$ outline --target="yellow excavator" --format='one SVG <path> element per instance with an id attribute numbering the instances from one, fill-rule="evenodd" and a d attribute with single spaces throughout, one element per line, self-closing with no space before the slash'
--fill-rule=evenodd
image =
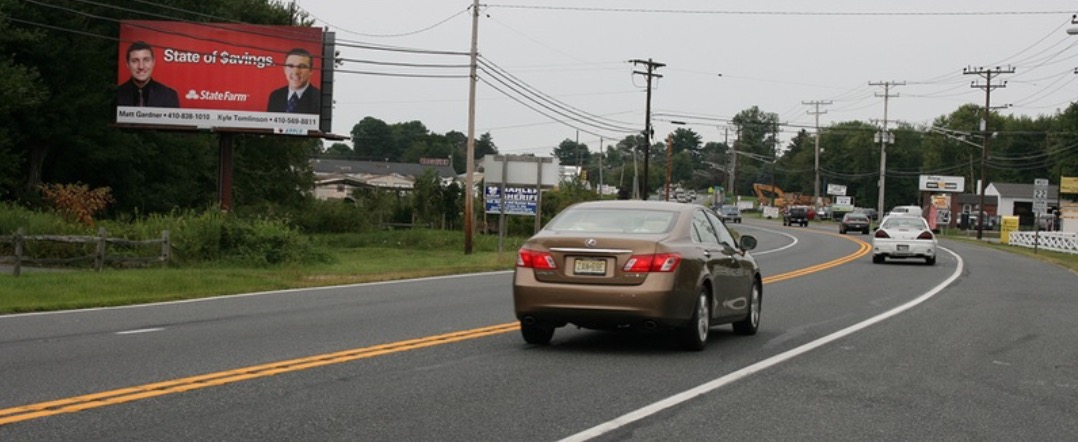
<path id="1" fill-rule="evenodd" d="M 781 209 L 786 207 L 786 205 L 805 205 L 810 206 L 814 205 L 813 198 L 811 195 L 803 195 L 799 193 L 787 193 L 776 186 L 769 184 L 754 183 L 753 188 L 758 200 L 760 206 L 772 205 L 772 198 L 774 201 L 773 206 Z"/>

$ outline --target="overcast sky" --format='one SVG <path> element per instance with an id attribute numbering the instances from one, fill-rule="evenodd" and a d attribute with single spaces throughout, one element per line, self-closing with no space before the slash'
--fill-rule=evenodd
<path id="1" fill-rule="evenodd" d="M 869 83 L 904 82 L 891 88 L 887 119 L 923 125 L 968 103 L 984 106 L 985 91 L 970 84 L 986 78 L 962 73 L 964 68 L 1014 68 L 1014 73 L 994 76 L 992 84 L 1008 83 L 992 92 L 991 106 L 1012 105 L 1002 113 L 1033 116 L 1054 113 L 1078 97 L 1078 36 L 1067 36 L 1077 4 L 1060 0 L 905 0 L 723 1 L 685 0 L 495 0 L 482 6 L 477 45 L 485 67 L 497 72 L 480 71 L 477 97 L 476 136 L 489 131 L 501 153 L 549 155 L 563 139 L 578 139 L 595 151 L 644 128 L 646 101 L 644 67 L 629 60 L 651 60 L 663 64 L 653 85 L 652 119 L 657 139 L 677 128 L 671 121 L 684 121 L 707 141 L 723 141 L 728 120 L 751 105 L 780 116 L 784 140 L 814 123 L 813 108 L 801 102 L 831 100 L 820 117 L 820 126 L 852 120 L 880 122 L 884 117 L 884 88 Z M 336 32 L 344 63 L 336 75 L 334 133 L 347 135 L 357 122 L 368 115 L 391 123 L 419 120 L 434 132 L 467 131 L 469 50 L 472 23 L 469 0 L 297 0 L 319 25 Z M 370 47 L 390 47 L 396 50 L 374 50 Z"/>

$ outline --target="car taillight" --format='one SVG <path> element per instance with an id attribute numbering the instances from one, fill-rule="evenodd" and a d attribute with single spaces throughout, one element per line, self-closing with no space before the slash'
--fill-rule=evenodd
<path id="1" fill-rule="evenodd" d="M 665 254 L 658 254 L 636 255 L 631 256 L 623 267 L 624 272 L 635 273 L 660 272 L 673 272 L 677 267 L 681 260 L 681 255 L 674 253 L 667 253 Z"/>
<path id="2" fill-rule="evenodd" d="M 552 255 L 548 252 L 542 252 L 523 248 L 518 251 L 517 267 L 532 268 L 540 270 L 550 270 L 557 269 L 556 263 Z"/>
<path id="3" fill-rule="evenodd" d="M 933 238 L 933 234 L 929 231 L 923 231 L 917 238 L 917 239 L 922 240 L 932 240 Z"/>
<path id="4" fill-rule="evenodd" d="M 890 236 L 882 229 L 878 229 L 874 235 L 875 238 L 890 238 Z"/>

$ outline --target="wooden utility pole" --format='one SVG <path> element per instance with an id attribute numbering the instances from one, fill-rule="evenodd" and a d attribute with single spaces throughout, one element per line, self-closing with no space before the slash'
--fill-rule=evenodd
<path id="1" fill-rule="evenodd" d="M 827 113 L 825 111 L 821 111 L 819 106 L 832 104 L 832 101 L 828 100 L 824 101 L 817 100 L 815 101 L 803 101 L 802 104 L 815 106 L 815 111 L 808 111 L 808 114 L 815 116 L 815 160 L 814 201 L 814 206 L 819 209 L 821 202 L 820 157 L 820 140 L 819 115 Z"/>
<path id="2" fill-rule="evenodd" d="M 479 6 L 479 0 L 473 0 L 472 11 L 473 15 L 470 60 L 470 80 L 468 112 L 468 133 L 466 153 L 465 202 L 465 214 L 464 225 L 465 235 L 464 254 L 471 254 L 473 250 L 474 218 L 474 176 L 475 166 L 474 162 L 475 142 L 475 121 L 477 74 L 477 53 Z"/>
<path id="3" fill-rule="evenodd" d="M 981 169 L 981 182 L 980 186 L 977 237 L 980 241 L 983 237 L 983 231 L 987 216 L 985 208 L 985 189 L 988 184 L 988 170 L 987 163 L 991 134 L 989 130 L 988 123 L 991 110 L 990 97 L 992 89 L 1006 87 L 1006 81 L 994 85 L 991 78 L 995 75 L 1015 73 L 1014 67 L 1001 68 L 997 67 L 988 69 L 981 67 L 975 68 L 967 67 L 962 70 L 964 75 L 977 75 L 985 78 L 985 83 L 972 82 L 970 87 L 984 89 L 986 95 L 984 112 L 980 127 L 983 134 Z"/>
<path id="4" fill-rule="evenodd" d="M 889 91 L 892 86 L 900 86 L 905 85 L 905 82 L 870 82 L 869 86 L 884 86 L 884 95 L 874 94 L 878 97 L 884 97 L 884 116 L 882 130 L 878 133 L 877 137 L 881 147 L 880 174 L 878 184 L 878 200 L 877 215 L 881 220 L 885 213 L 885 193 L 886 171 L 886 147 L 888 143 L 893 143 L 894 141 L 888 130 L 888 106 L 890 97 L 898 97 L 898 94 L 891 94 Z"/>
<path id="5" fill-rule="evenodd" d="M 630 61 L 635 64 L 644 64 L 646 68 L 646 72 L 634 71 L 634 73 L 644 75 L 647 79 L 646 102 L 645 128 L 643 133 L 644 137 L 644 150 L 643 179 L 640 194 L 640 198 L 644 200 L 648 200 L 648 171 L 650 152 L 650 145 L 653 134 L 653 130 L 651 126 L 651 110 L 652 78 L 662 78 L 662 75 L 653 72 L 658 68 L 666 66 L 665 64 L 652 61 L 651 59 L 645 60 L 635 59 Z"/>
<path id="6" fill-rule="evenodd" d="M 669 201 L 671 180 L 672 176 L 672 134 L 669 134 L 667 138 L 667 162 L 666 166 L 665 195 L 665 201 Z"/>

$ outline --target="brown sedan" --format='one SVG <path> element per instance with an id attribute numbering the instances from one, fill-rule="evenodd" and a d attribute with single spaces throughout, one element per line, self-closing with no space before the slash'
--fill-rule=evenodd
<path id="1" fill-rule="evenodd" d="M 711 326 L 732 323 L 735 334 L 754 335 L 759 327 L 762 296 L 762 283 L 758 264 L 748 252 L 756 246 L 756 238 L 742 234 L 739 242 L 714 213 L 701 205 L 664 202 L 634 201 L 597 201 L 576 204 L 564 210 L 519 249 L 513 289 L 516 316 L 520 320 L 524 341 L 542 346 L 551 342 L 555 329 L 571 323 L 588 329 L 620 329 L 633 328 L 673 330 L 683 346 L 694 351 L 704 349 Z"/>

